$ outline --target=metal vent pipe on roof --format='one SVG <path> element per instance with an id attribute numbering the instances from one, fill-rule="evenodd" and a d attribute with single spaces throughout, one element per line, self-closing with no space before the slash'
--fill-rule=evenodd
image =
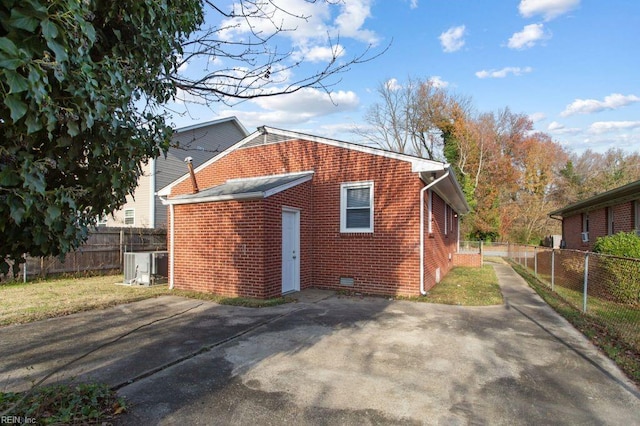
<path id="1" fill-rule="evenodd" d="M 192 193 L 195 194 L 199 192 L 199 191 L 194 170 L 192 163 L 193 160 L 192 157 L 186 157 L 184 161 L 186 162 L 188 167 L 191 179 L 192 185 Z"/>

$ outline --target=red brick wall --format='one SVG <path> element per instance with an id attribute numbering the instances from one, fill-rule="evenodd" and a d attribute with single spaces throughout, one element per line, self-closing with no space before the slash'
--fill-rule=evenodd
<path id="1" fill-rule="evenodd" d="M 582 225 L 582 215 L 578 214 L 570 217 L 563 218 L 562 226 L 563 230 L 563 238 L 566 244 L 566 248 L 580 250 L 590 250 L 590 246 L 589 243 L 582 243 L 581 239 Z"/>
<path id="2" fill-rule="evenodd" d="M 455 217 L 453 221 L 454 226 L 452 230 L 448 230 L 445 235 L 445 203 L 434 191 L 432 194 L 432 224 L 431 233 L 429 233 L 428 223 L 425 223 L 425 291 L 436 285 L 438 267 L 440 271 L 440 280 L 444 277 L 453 266 L 453 255 L 457 248 L 458 222 Z M 428 190 L 425 194 L 425 221 L 429 221 L 428 214 Z M 446 221 L 449 229 L 452 214 Z"/>
<path id="3" fill-rule="evenodd" d="M 250 228 L 240 236 L 227 234 L 220 240 L 264 249 L 264 257 L 255 255 L 256 262 L 244 264 L 226 254 L 224 259 L 232 264 L 222 268 L 224 275 L 208 265 L 184 273 L 184 262 L 176 265 L 176 271 L 181 270 L 180 286 L 195 286 L 186 282 L 187 277 L 215 293 L 220 287 L 231 294 L 244 286 L 240 279 L 248 278 L 248 285 L 258 297 L 270 297 L 280 292 L 281 244 L 281 217 L 282 205 L 301 208 L 301 288 L 311 287 L 341 290 L 340 277 L 354 278 L 353 290 L 371 294 L 414 295 L 419 293 L 419 192 L 424 185 L 406 162 L 309 141 L 290 141 L 274 144 L 237 149 L 196 174 L 201 190 L 221 183 L 231 178 L 250 177 L 315 170 L 312 181 L 275 195 L 242 210 L 241 218 L 247 217 L 249 209 L 264 221 L 262 227 L 242 221 L 238 225 Z M 340 233 L 340 183 L 374 181 L 374 233 L 350 234 Z M 443 277 L 452 266 L 449 256 L 456 248 L 457 224 L 447 236 L 441 234 L 444 224 L 444 202 L 434 193 L 433 198 L 433 233 L 425 238 L 426 288 L 435 285 L 435 269 L 439 267 Z M 179 226 L 211 226 L 215 224 L 215 217 L 228 207 L 238 209 L 237 202 L 200 204 L 199 215 L 212 218 L 208 223 L 193 222 Z M 185 241 L 176 239 L 176 246 L 186 258 L 190 250 L 203 251 L 194 241 L 180 248 Z M 186 181 L 174 187 L 173 195 L 190 192 L 190 183 Z M 233 284 L 204 284 L 215 279 L 232 280 Z M 202 238 L 202 244 L 219 243 L 208 236 Z M 194 238 L 203 233 L 196 229 L 188 231 Z M 251 267 L 253 274 L 247 274 L 237 269 Z M 260 294 L 258 280 L 263 280 L 265 291 Z M 231 226 L 225 218 L 221 223 L 222 228 Z M 262 243 L 246 243 L 262 237 Z M 176 217 L 184 212 L 176 206 Z"/>
<path id="4" fill-rule="evenodd" d="M 601 208 L 589 212 L 589 242 L 584 244 L 581 240 L 582 224 L 582 214 L 567 217 L 563 219 L 563 238 L 566 243 L 566 248 L 588 251 L 592 250 L 596 240 L 599 237 L 608 235 L 608 221 L 606 208 Z M 613 206 L 612 207 L 614 218 L 614 233 L 623 232 L 629 232 L 634 230 L 634 202 L 630 201 Z"/>
<path id="5" fill-rule="evenodd" d="M 233 201 L 180 205 L 175 206 L 174 286 L 178 289 L 193 290 L 233 296 L 268 298 L 279 296 L 281 292 L 281 218 L 283 205 L 301 210 L 301 288 L 311 287 L 311 241 L 309 237 L 311 210 L 311 182 L 304 183 L 263 200 L 253 201 Z"/>
<path id="6" fill-rule="evenodd" d="M 469 267 L 482 267 L 482 255 L 478 253 L 455 253 L 453 256 L 453 266 L 458 267 L 456 266 Z"/>
<path id="7" fill-rule="evenodd" d="M 260 201 L 226 201 L 228 202 L 175 205 L 174 226 L 174 288 L 230 295 L 242 295 L 256 297 L 264 297 L 263 284 L 265 277 L 264 222 L 264 207 Z"/>

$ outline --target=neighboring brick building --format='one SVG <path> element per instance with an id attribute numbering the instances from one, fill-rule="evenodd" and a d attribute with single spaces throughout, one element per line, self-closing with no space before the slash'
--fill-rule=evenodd
<path id="1" fill-rule="evenodd" d="M 398 295 L 417 295 L 429 289 L 451 269 L 458 244 L 459 216 L 468 212 L 469 208 L 453 173 L 446 164 L 416 157 L 299 133 L 263 127 L 195 170 L 195 178 L 201 191 L 194 193 L 188 174 L 158 192 L 169 209 L 170 285 L 177 288 L 262 298 L 268 298 L 304 288 L 345 289 L 371 294 Z M 421 237 L 421 216 L 424 230 Z"/>
<path id="2" fill-rule="evenodd" d="M 561 209 L 551 212 L 549 216 L 562 221 L 563 248 L 574 249 L 586 251 L 591 251 L 598 237 L 610 235 L 620 232 L 629 232 L 633 231 L 640 232 L 640 180 L 603 193 L 590 198 L 570 205 Z"/>

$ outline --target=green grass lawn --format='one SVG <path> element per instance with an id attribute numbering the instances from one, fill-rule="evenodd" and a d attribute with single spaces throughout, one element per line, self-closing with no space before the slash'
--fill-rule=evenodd
<path id="1" fill-rule="evenodd" d="M 133 302 L 168 293 L 166 286 L 148 287 L 133 287 L 114 284 L 123 282 L 122 274 L 114 276 L 99 276 L 83 278 L 64 278 L 22 283 L 12 283 L 0 285 L 0 325 L 4 325 L 29 322 L 94 309 L 101 309 L 119 304 Z"/>
<path id="2" fill-rule="evenodd" d="M 164 285 L 150 287 L 117 285 L 123 281 L 122 275 L 79 278 L 64 278 L 22 283 L 0 284 L 0 326 L 29 322 L 96 309 L 101 309 L 163 295 L 173 295 L 211 301 L 223 304 L 251 307 L 265 307 L 295 301 L 290 297 L 283 297 L 265 300 L 221 296 L 212 294 L 173 290 Z M 427 296 L 403 299 L 425 302 L 467 306 L 481 306 L 502 304 L 503 300 L 493 268 L 489 265 L 481 268 L 470 268 L 462 267 L 454 268 L 442 281 L 429 291 Z"/>
<path id="3" fill-rule="evenodd" d="M 485 265 L 480 268 L 466 267 L 455 267 L 446 275 L 442 281 L 428 291 L 427 296 L 413 297 L 407 299 L 423 302 L 467 306 L 482 306 L 499 305 L 503 303 L 503 299 L 495 272 L 491 265 Z"/>
<path id="4" fill-rule="evenodd" d="M 123 275 L 78 278 L 64 278 L 22 283 L 0 284 L 0 326 L 34 321 L 71 314 L 78 312 L 105 308 L 164 295 L 172 295 L 206 300 L 224 304 L 252 307 L 271 306 L 292 301 L 292 298 L 277 298 L 264 300 L 228 297 L 211 294 L 167 289 L 167 284 L 149 287 L 116 285 L 123 282 Z"/>

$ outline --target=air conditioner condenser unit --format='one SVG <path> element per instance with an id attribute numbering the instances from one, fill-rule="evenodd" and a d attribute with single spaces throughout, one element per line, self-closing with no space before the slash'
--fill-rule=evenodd
<path id="1" fill-rule="evenodd" d="M 124 284 L 149 286 L 153 285 L 166 283 L 168 274 L 168 256 L 167 252 L 133 252 L 129 253 L 125 253 L 124 266 Z"/>

